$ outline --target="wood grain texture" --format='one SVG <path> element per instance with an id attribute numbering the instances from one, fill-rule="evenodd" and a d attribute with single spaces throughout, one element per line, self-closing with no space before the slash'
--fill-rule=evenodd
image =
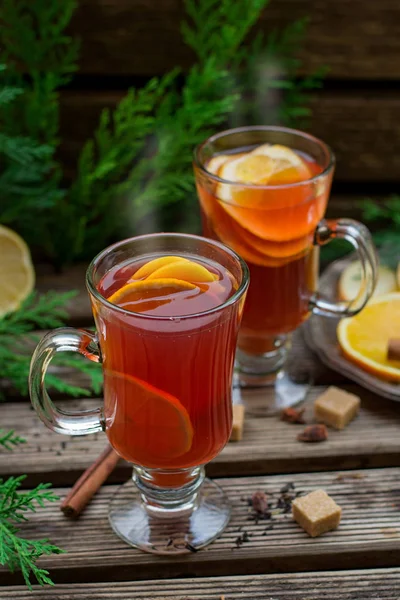
<path id="1" fill-rule="evenodd" d="M 304 61 L 304 70 L 308 73 L 323 65 L 330 65 L 329 77 L 361 79 L 379 79 L 400 78 L 400 7 L 397 0 L 384 0 L 380 2 L 357 0 L 350 2 L 343 0 L 278 0 L 268 3 L 257 28 L 267 33 L 305 16 L 311 18 L 301 57 Z M 147 75 L 163 73 L 177 65 L 187 68 L 194 62 L 192 52 L 184 45 L 179 30 L 183 14 L 183 0 L 87 0 L 81 0 L 78 11 L 74 19 L 72 31 L 82 38 L 81 69 L 82 73 L 137 75 Z"/>
<path id="2" fill-rule="evenodd" d="M 243 441 L 229 443 L 208 467 L 208 473 L 213 476 L 233 476 L 251 474 L 357 468 L 373 466 L 391 466 L 400 464 L 400 413 L 398 404 L 374 396 L 356 386 L 347 386 L 348 390 L 360 395 L 362 399 L 362 409 L 359 417 L 341 432 L 330 430 L 328 440 L 317 445 L 301 443 L 296 438 L 304 426 L 284 423 L 276 416 L 265 416 L 272 404 L 272 394 L 268 389 L 242 391 L 242 399 L 246 407 L 246 412 Z M 19 434 L 25 438 L 27 443 L 19 446 L 2 461 L 2 475 L 18 474 L 23 471 L 28 474 L 28 485 L 44 480 L 61 485 L 71 485 L 77 478 L 101 453 L 106 443 L 105 433 L 82 437 L 68 437 L 53 433 L 42 424 L 28 403 L 16 402 L 0 406 L 0 418 L 2 429 L 17 428 Z M 103 402 L 99 400 L 71 400 L 58 404 L 66 408 L 94 408 Z M 130 466 L 121 460 L 110 481 L 123 482 L 130 476 Z M 311 391 L 306 414 L 307 421 L 313 422 L 312 405 L 314 399 L 326 388 L 316 387 Z"/>
<path id="3" fill-rule="evenodd" d="M 324 598 L 334 598 L 338 600 L 398 600 L 398 590 L 400 586 L 400 569 L 380 569 L 291 574 L 240 576 L 227 577 L 165 580 L 155 580 L 142 582 L 79 584 L 58 584 L 55 590 L 35 587 L 33 593 L 22 587 L 9 587 L 5 590 L 0 590 L 0 599 L 7 600 L 219 600 L 223 597 L 227 600 L 320 600 Z"/>
<path id="4" fill-rule="evenodd" d="M 310 124 L 310 132 L 321 138 L 331 146 L 337 157 L 337 165 L 335 180 L 344 182 L 359 181 L 400 182 L 400 123 L 398 117 L 400 110 L 400 92 L 330 92 L 326 91 L 314 95 L 311 104 L 313 113 Z M 63 144 L 61 148 L 61 155 L 66 167 L 67 174 L 72 175 L 79 151 L 84 141 L 92 135 L 102 108 L 114 106 L 123 95 L 122 92 L 70 92 L 63 93 L 61 100 L 61 119 Z"/>
<path id="5" fill-rule="evenodd" d="M 130 547 L 117 538 L 111 529 L 107 519 L 108 508 L 116 486 L 105 486 L 100 490 L 79 521 L 72 523 L 64 517 L 56 505 L 49 505 L 34 515 L 21 529 L 29 537 L 49 537 L 53 542 L 67 550 L 67 554 L 47 557 L 40 560 L 42 566 L 49 569 L 55 582 L 72 583 L 97 581 L 138 580 L 154 578 L 237 575 L 318 570 L 372 568 L 397 566 L 400 553 L 400 468 L 347 473 L 345 478 L 337 472 L 223 479 L 217 481 L 229 496 L 232 506 L 231 521 L 222 536 L 207 548 L 194 554 L 165 557 L 146 554 Z M 260 490 L 267 492 L 272 500 L 277 499 L 281 488 L 289 482 L 294 482 L 297 491 L 306 493 L 317 488 L 324 488 L 342 508 L 343 514 L 339 529 L 312 540 L 294 521 L 289 514 L 274 516 L 273 529 L 268 529 L 269 521 L 254 522 L 246 499 L 254 492 Z M 19 577 L 0 569 L 0 584 L 20 583 Z M 248 531 L 249 541 L 237 548 L 236 539 L 243 531 Z M 61 488 L 57 493 L 63 497 L 66 490 Z"/>

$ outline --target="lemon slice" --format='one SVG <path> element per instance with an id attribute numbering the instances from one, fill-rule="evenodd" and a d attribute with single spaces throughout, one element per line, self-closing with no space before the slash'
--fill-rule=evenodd
<path id="1" fill-rule="evenodd" d="M 10 229 L 0 225 L 0 278 L 1 282 L 0 289 L 0 318 L 10 312 L 15 311 L 33 290 L 35 281 L 35 276 L 29 249 L 23 239 L 16 233 Z"/>
<path id="2" fill-rule="evenodd" d="M 343 271 L 339 279 L 338 288 L 338 292 L 340 300 L 351 301 L 355 299 L 360 289 L 362 274 L 362 269 L 360 261 L 353 261 Z M 378 270 L 378 275 L 377 284 L 373 294 L 374 297 L 396 291 L 397 288 L 396 277 L 395 273 L 388 267 L 384 266 L 380 266 Z"/>
<path id="3" fill-rule="evenodd" d="M 373 298 L 363 310 L 355 316 L 341 320 L 337 329 L 338 340 L 343 353 L 350 361 L 354 362 L 367 371 L 385 380 L 400 382 L 400 361 L 387 361 L 387 348 L 389 339 L 394 337 L 400 329 L 400 293 L 392 293 Z"/>

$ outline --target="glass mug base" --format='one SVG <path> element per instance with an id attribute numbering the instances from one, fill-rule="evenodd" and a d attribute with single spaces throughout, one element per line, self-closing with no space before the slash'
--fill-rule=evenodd
<path id="1" fill-rule="evenodd" d="M 201 476 L 201 486 L 180 505 L 167 508 L 158 504 L 151 503 L 134 482 L 130 480 L 119 488 L 112 499 L 108 516 L 111 526 L 115 533 L 128 544 L 141 550 L 150 553 L 169 556 L 194 552 L 208 545 L 221 535 L 230 520 L 231 507 L 225 492 L 214 482 Z"/>
<path id="2" fill-rule="evenodd" d="M 261 354 L 250 354 L 238 349 L 236 353 L 234 387 L 236 387 L 236 398 L 238 395 L 237 388 L 253 388 L 268 387 L 272 388 L 272 394 L 266 394 L 265 406 L 262 410 L 263 414 L 275 414 L 285 408 L 296 405 L 305 400 L 310 389 L 311 380 L 300 383 L 293 381 L 285 368 L 287 356 L 290 344 L 290 337 L 281 335 L 271 345 L 276 350 Z"/>

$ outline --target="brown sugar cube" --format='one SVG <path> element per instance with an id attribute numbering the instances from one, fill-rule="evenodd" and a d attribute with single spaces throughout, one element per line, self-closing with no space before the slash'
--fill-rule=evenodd
<path id="1" fill-rule="evenodd" d="M 243 435 L 244 420 L 245 408 L 243 404 L 233 404 L 233 425 L 231 434 L 230 441 L 239 441 L 242 439 Z"/>
<path id="2" fill-rule="evenodd" d="M 312 492 L 307 495 L 296 498 L 292 504 L 292 511 L 294 520 L 312 537 L 316 537 L 326 532 L 338 528 L 341 517 L 341 509 L 336 503 L 324 490 L 320 489 Z"/>
<path id="3" fill-rule="evenodd" d="M 314 404 L 314 412 L 316 420 L 324 423 L 336 429 L 340 430 L 346 427 L 351 420 L 358 414 L 360 406 L 360 399 L 357 395 L 352 394 L 331 385 L 320 397 L 319 395 Z"/>

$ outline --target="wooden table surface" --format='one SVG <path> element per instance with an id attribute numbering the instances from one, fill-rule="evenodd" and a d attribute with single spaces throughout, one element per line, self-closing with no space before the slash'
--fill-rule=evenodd
<path id="1" fill-rule="evenodd" d="M 35 586 L 32 593 L 23 586 L 20 575 L 0 568 L 0 600 L 103 600 L 107 599 L 136 600 L 225 600 L 258 598 L 268 600 L 312 600 L 321 598 L 343 600 L 400 599 L 400 404 L 385 400 L 350 382 L 323 366 L 306 347 L 300 330 L 295 336 L 290 362 L 290 370 L 299 378 L 310 372 L 315 383 L 308 398 L 306 415 L 311 420 L 313 399 L 332 383 L 357 393 L 363 399 L 360 416 L 343 432 L 329 431 L 329 440 L 317 445 L 299 443 L 296 438 L 303 426 L 284 423 L 269 412 L 271 393 L 265 389 L 241 391 L 246 408 L 244 440 L 230 444 L 207 468 L 208 475 L 216 478 L 229 495 L 233 506 L 231 522 L 221 537 L 205 549 L 194 554 L 164 558 L 143 553 L 128 546 L 115 536 L 108 525 L 107 511 L 110 500 L 118 485 L 129 479 L 130 467 L 123 460 L 77 521 L 68 520 L 54 503 L 38 511 L 23 528 L 25 535 L 35 538 L 47 537 L 67 551 L 64 555 L 44 557 L 39 563 L 49 570 L 57 586 L 44 589 Z M 99 454 L 107 443 L 104 433 L 79 439 L 52 434 L 38 419 L 27 401 L 16 397 L 10 392 L 8 401 L 0 407 L 1 428 L 15 428 L 27 443 L 0 457 L 0 476 L 27 474 L 26 487 L 34 486 L 41 481 L 51 481 L 62 498 L 79 475 Z M 261 490 L 277 498 L 282 487 L 290 481 L 300 493 L 322 487 L 343 507 L 343 517 L 339 529 L 315 539 L 309 538 L 293 521 L 290 514 L 276 515 L 272 521 L 253 521 L 247 499 L 254 491 Z M 42 271 L 39 277 L 39 289 L 80 287 L 81 292 L 70 308 L 71 324 L 90 325 L 90 313 L 83 286 L 83 271 L 77 268 L 61 277 Z M 59 402 L 82 407 L 96 407 L 102 399 L 67 400 L 60 398 Z M 248 541 L 238 545 L 237 538 L 247 531 Z"/>

